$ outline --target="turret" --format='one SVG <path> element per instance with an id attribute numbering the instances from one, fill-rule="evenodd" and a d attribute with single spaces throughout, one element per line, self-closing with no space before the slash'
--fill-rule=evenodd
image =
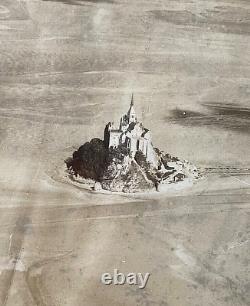
<path id="1" fill-rule="evenodd" d="M 104 133 L 104 144 L 107 149 L 109 147 L 110 135 L 111 126 L 111 122 L 110 122 L 105 126 Z"/>

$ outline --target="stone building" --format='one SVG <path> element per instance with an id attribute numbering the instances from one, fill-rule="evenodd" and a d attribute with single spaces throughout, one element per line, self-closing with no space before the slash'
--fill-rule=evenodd
<path id="1" fill-rule="evenodd" d="M 121 117 L 119 126 L 115 127 L 113 122 L 109 122 L 106 126 L 104 133 L 104 141 L 107 147 L 117 147 L 120 145 L 126 146 L 129 150 L 132 157 L 134 157 L 135 153 L 139 150 L 145 155 L 147 161 L 155 166 L 157 165 L 157 159 L 152 143 L 151 138 L 151 134 L 149 130 L 143 126 L 143 124 L 138 121 L 135 110 L 134 105 L 134 99 L 132 94 L 130 106 L 128 112 Z"/>

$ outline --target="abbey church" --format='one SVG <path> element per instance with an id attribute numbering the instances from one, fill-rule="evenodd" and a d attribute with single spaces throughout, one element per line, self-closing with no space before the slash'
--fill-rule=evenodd
<path id="1" fill-rule="evenodd" d="M 157 165 L 157 160 L 155 152 L 152 143 L 151 138 L 151 134 L 149 130 L 143 127 L 143 124 L 138 121 L 134 107 L 134 99 L 132 94 L 131 102 L 129 109 L 127 113 L 121 117 L 119 127 L 115 127 L 113 122 L 109 122 L 106 126 L 104 133 L 104 141 L 108 147 L 117 147 L 120 145 L 125 145 L 129 150 L 132 158 L 139 149 L 145 156 L 147 161 L 153 165 Z"/>

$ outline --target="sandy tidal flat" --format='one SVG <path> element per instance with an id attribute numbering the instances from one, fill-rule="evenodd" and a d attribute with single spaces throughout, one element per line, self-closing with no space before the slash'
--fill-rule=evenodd
<path id="1" fill-rule="evenodd" d="M 147 1 L 109 0 L 5 0 L 0 3 L 0 251 L 0 306 L 92 306 L 101 305 L 230 306 L 247 306 L 250 302 L 249 240 L 250 178 L 249 169 L 250 119 L 249 96 L 250 91 L 249 20 L 250 10 L 249 1 L 243 0 L 174 1 L 162 0 Z M 128 107 L 132 91 L 138 117 L 152 132 L 154 145 L 174 156 L 186 159 L 205 171 L 205 177 L 191 188 L 152 195 L 124 195 L 98 194 L 70 185 L 58 176 L 66 158 L 83 143 L 95 137 L 102 137 L 105 124 L 110 121 L 117 121 Z M 100 283 L 101 273 L 113 272 L 115 268 L 123 272 L 151 273 L 146 289 L 141 290 L 134 286 L 105 286 Z"/>

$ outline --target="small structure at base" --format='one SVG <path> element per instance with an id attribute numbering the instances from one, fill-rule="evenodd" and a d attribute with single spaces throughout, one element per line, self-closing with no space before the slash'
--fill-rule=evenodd
<path id="1" fill-rule="evenodd" d="M 174 182 L 184 181 L 183 180 L 185 179 L 185 175 L 183 173 L 179 173 L 175 175 L 174 178 Z"/>

